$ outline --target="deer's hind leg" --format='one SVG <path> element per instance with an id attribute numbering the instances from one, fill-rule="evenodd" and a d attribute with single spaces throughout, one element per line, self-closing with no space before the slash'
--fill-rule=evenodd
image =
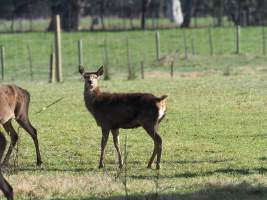
<path id="1" fill-rule="evenodd" d="M 30 121 L 27 116 L 21 116 L 15 120 L 17 120 L 17 121 L 24 130 L 29 133 L 30 137 L 31 136 L 35 146 L 36 152 L 37 165 L 40 166 L 42 163 L 41 154 L 40 154 L 38 138 L 37 137 L 37 131 L 32 125 Z"/>
<path id="2" fill-rule="evenodd" d="M 121 155 L 120 147 L 119 136 L 119 129 L 113 129 L 111 130 L 113 137 L 113 141 L 115 148 L 117 152 L 119 165 L 119 168 L 122 168 L 123 164 L 122 158 Z"/>
<path id="3" fill-rule="evenodd" d="M 16 144 L 18 139 L 18 135 L 16 131 L 14 129 L 12 125 L 11 120 L 10 120 L 6 122 L 3 126 L 6 132 L 10 135 L 11 141 L 7 152 L 3 162 L 4 165 L 8 164 L 10 157 L 12 153 L 13 149 L 14 148 Z"/>
<path id="4" fill-rule="evenodd" d="M 13 200 L 13 188 L 11 186 L 6 180 L 3 176 L 1 170 L 0 173 L 0 191 L 1 189 L 8 200 Z"/>
<path id="5" fill-rule="evenodd" d="M 3 176 L 0 168 L 0 191 L 1 189 L 8 200 L 13 200 L 13 188 L 11 186 L 6 180 Z M 1 161 L 3 154 L 5 150 L 6 145 L 6 141 L 4 136 L 0 131 L 0 161 Z"/>
<path id="6" fill-rule="evenodd" d="M 151 166 L 154 160 L 156 155 L 157 155 L 156 168 L 156 169 L 160 169 L 160 165 L 162 150 L 162 140 L 160 135 L 158 134 L 157 129 L 158 125 L 154 123 L 149 123 L 144 125 L 143 126 L 143 127 L 149 135 L 150 135 L 154 142 L 154 149 L 151 157 L 148 163 L 148 164 L 147 168 L 151 168 Z"/>

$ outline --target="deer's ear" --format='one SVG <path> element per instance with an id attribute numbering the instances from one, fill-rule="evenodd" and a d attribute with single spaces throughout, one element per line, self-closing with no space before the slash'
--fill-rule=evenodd
<path id="1" fill-rule="evenodd" d="M 79 72 L 82 76 L 83 75 L 85 71 L 84 66 L 80 65 L 79 66 Z"/>
<path id="2" fill-rule="evenodd" d="M 103 64 L 98 70 L 96 73 L 97 76 L 100 76 L 104 74 L 104 69 Z"/>

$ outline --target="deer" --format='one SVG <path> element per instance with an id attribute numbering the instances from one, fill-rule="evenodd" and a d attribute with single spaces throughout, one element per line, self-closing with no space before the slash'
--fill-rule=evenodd
<path id="1" fill-rule="evenodd" d="M 154 141 L 154 149 L 151 157 L 148 162 L 147 168 L 151 168 L 155 158 L 157 155 L 156 164 L 156 169 L 160 169 L 160 165 L 162 150 L 162 139 L 158 132 L 159 124 L 166 114 L 166 101 L 167 95 L 157 97 L 149 93 L 115 93 L 101 92 L 98 83 L 98 78 L 104 74 L 104 70 L 102 65 L 96 72 L 85 72 L 85 66 L 79 66 L 79 71 L 84 80 L 84 99 L 85 105 L 88 110 L 93 116 L 98 126 L 101 127 L 102 132 L 101 147 L 101 151 L 99 163 L 99 168 L 104 168 L 104 154 L 110 131 L 112 132 L 114 146 L 117 152 L 118 158 L 119 168 L 123 168 L 123 164 L 119 142 L 119 129 L 131 129 L 139 127 L 143 127 L 148 134 Z"/>
<path id="2" fill-rule="evenodd" d="M 12 187 L 5 178 L 4 178 L 0 167 L 0 190 L 2 190 L 4 194 L 7 199 L 8 200 L 13 200 L 13 189 Z M 1 161 L 6 147 L 6 143 L 7 143 L 5 138 L 2 132 L 0 132 L 0 161 Z M 0 166 L 1 168 L 1 164 Z"/>
<path id="3" fill-rule="evenodd" d="M 11 141 L 5 157 L 3 163 L 4 165 L 8 164 L 11 155 L 14 147 L 16 144 L 18 139 L 18 135 L 12 125 L 12 119 L 15 119 L 18 124 L 30 135 L 34 143 L 36 151 L 36 156 L 37 160 L 36 163 L 39 167 L 42 163 L 37 135 L 37 131 L 32 125 L 29 119 L 28 113 L 30 101 L 30 93 L 26 90 L 16 85 L 0 85 L 0 121 L 6 132 L 10 135 Z"/>

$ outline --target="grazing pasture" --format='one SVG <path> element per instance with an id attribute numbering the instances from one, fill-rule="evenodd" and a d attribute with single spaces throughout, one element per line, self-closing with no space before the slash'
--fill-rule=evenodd
<path id="1" fill-rule="evenodd" d="M 63 64 L 64 82 L 59 84 L 48 84 L 48 66 L 53 34 L 44 33 L 1 34 L 0 42 L 6 47 L 6 78 L 4 83 L 15 83 L 31 92 L 30 118 L 32 123 L 37 129 L 43 163 L 42 167 L 36 167 L 34 159 L 35 149 L 31 139 L 25 131 L 19 128 L 19 141 L 10 163 L 14 167 L 2 170 L 14 189 L 15 199 L 22 200 L 30 199 L 43 200 L 86 200 L 105 199 L 109 200 L 126 199 L 247 199 L 266 199 L 267 195 L 267 74 L 266 66 L 267 57 L 262 54 L 261 28 L 245 28 L 243 32 L 240 55 L 235 54 L 234 28 L 212 29 L 214 44 L 214 55 L 210 56 L 207 29 L 192 29 L 196 37 L 195 56 L 189 48 L 188 59 L 184 59 L 183 34 L 181 30 L 161 30 L 161 55 L 166 56 L 178 50 L 178 58 L 174 66 L 174 77 L 170 79 L 170 64 L 155 64 L 155 40 L 153 31 L 114 32 L 110 33 L 63 33 Z M 127 149 L 127 166 L 120 171 L 117 164 L 116 152 L 110 135 L 105 155 L 105 169 L 98 169 L 100 150 L 101 131 L 84 106 L 83 97 L 83 89 L 84 85 L 78 72 L 77 42 L 82 37 L 84 41 L 84 63 L 88 66 L 88 70 L 96 70 L 103 61 L 103 40 L 107 37 L 108 45 L 111 77 L 110 81 L 98 80 L 103 91 L 118 92 L 149 92 L 159 96 L 167 93 L 167 115 L 160 125 L 159 131 L 163 141 L 163 147 L 160 171 L 147 169 L 146 164 L 149 159 L 153 143 L 151 139 L 143 129 L 120 130 L 122 157 L 125 157 L 125 149 Z M 127 58 L 124 39 L 128 34 L 132 55 L 131 60 L 137 76 L 135 80 L 127 81 Z M 28 42 L 31 46 L 33 67 L 33 81 L 30 80 L 26 49 Z M 139 68 L 145 54 L 145 79 L 140 79 Z M 63 97 L 63 99 L 47 109 L 42 108 Z M 18 126 L 14 120 L 13 124 L 16 130 Z M 189 37 L 191 30 L 187 30 Z M 127 198 L 124 191 L 128 192 Z"/>
<path id="2" fill-rule="evenodd" d="M 119 73 L 123 76 L 127 77 L 127 73 L 128 59 L 137 76 L 140 76 L 140 62 L 144 60 L 145 73 L 153 71 L 160 72 L 164 72 L 165 75 L 169 75 L 171 59 L 175 58 L 175 71 L 184 72 L 191 71 L 216 70 L 235 69 L 240 66 L 253 65 L 264 66 L 267 60 L 264 49 L 263 31 L 262 27 L 255 27 L 241 28 L 240 41 L 240 54 L 236 56 L 236 38 L 235 27 L 227 27 L 223 28 L 211 28 L 213 56 L 210 56 L 210 48 L 208 32 L 208 28 L 196 29 L 186 29 L 183 33 L 183 29 L 164 30 L 160 30 L 160 62 L 156 62 L 155 35 L 155 31 L 92 32 L 62 33 L 62 47 L 63 71 L 64 79 L 72 79 L 77 72 L 78 60 L 78 42 L 81 38 L 83 42 L 83 61 L 89 69 L 93 70 L 98 66 L 105 63 L 105 41 L 106 39 L 107 48 L 109 71 L 112 76 Z M 52 33 L 15 33 L 13 34 L 1 34 L 0 43 L 5 49 L 5 80 L 48 80 L 49 65 L 50 55 L 52 51 L 54 39 Z M 185 47 L 184 34 L 186 38 L 186 46 L 188 59 L 185 59 Z M 128 56 L 126 38 L 128 38 L 130 59 Z M 31 54 L 32 69 L 30 69 L 29 56 L 29 50 Z"/>
<path id="3" fill-rule="evenodd" d="M 126 133 L 128 137 L 127 184 L 130 199 L 144 199 L 155 195 L 157 189 L 158 199 L 265 199 L 267 188 L 266 176 L 267 166 L 266 136 L 267 124 L 266 106 L 267 100 L 267 73 L 257 68 L 252 68 L 248 71 L 256 73 L 238 73 L 228 76 L 223 76 L 219 72 L 211 75 L 180 77 L 172 79 L 161 77 L 142 80 L 127 81 L 118 77 L 110 81 L 99 81 L 103 90 L 117 92 L 148 91 L 158 95 L 169 94 L 167 117 L 161 122 L 160 131 L 163 141 L 162 168 L 157 175 L 156 170 L 147 170 L 145 164 L 149 158 L 148 152 L 153 148 L 153 143 L 143 129 L 121 130 L 121 144 L 123 156 Z M 106 154 L 106 167 L 100 171 L 97 167 L 100 149 L 101 132 L 92 117 L 88 113 L 83 102 L 83 84 L 80 80 L 80 76 L 75 76 L 74 80 L 59 84 L 52 85 L 44 82 L 31 82 L 19 81 L 18 84 L 28 89 L 32 95 L 30 114 L 33 124 L 37 127 L 44 164 L 41 168 L 36 167 L 32 158 L 35 154 L 34 147 L 28 135 L 21 130 L 18 153 L 18 168 L 14 171 L 10 170 L 7 177 L 13 186 L 16 199 L 124 199 L 124 171 L 119 173 L 111 137 L 108 143 Z M 40 108 L 61 97 L 65 97 L 62 101 L 39 114 L 35 114 Z"/>

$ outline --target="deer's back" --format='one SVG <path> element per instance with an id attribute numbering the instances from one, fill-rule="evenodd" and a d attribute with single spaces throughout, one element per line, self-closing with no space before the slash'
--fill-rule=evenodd
<path id="1" fill-rule="evenodd" d="M 27 109 L 30 98 L 29 93 L 25 90 L 15 85 L 1 85 L 0 88 L 0 123 L 2 124 L 6 123 L 9 119 L 14 118 L 21 115 L 23 113 L 25 113 L 25 108 L 27 112 Z"/>
<path id="2" fill-rule="evenodd" d="M 142 125 L 143 121 L 148 119 L 153 121 L 157 120 L 158 108 L 156 104 L 156 98 L 154 95 L 147 93 L 125 93 L 127 94 L 119 93 L 101 93 L 100 95 L 96 95 L 93 99 L 92 104 L 87 106 L 94 116 L 99 126 L 107 126 L 114 129 L 117 128 L 134 128 Z"/>

